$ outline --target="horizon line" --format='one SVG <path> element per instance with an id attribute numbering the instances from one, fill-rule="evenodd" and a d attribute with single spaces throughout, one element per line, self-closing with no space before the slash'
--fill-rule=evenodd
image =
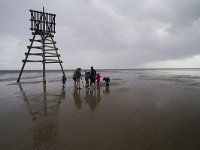
<path id="1" fill-rule="evenodd" d="M 162 70 L 173 69 L 200 69 L 200 68 L 195 68 L 197 67 L 193 68 L 179 68 L 181 67 L 177 68 L 170 68 L 164 67 L 162 68 L 108 68 L 104 69 L 100 68 L 95 68 L 95 70 L 159 70 L 164 69 Z M 0 71 L 20 71 L 20 69 L 0 69 Z M 41 69 L 24 69 L 24 71 L 44 71 Z M 46 71 L 62 71 L 59 69 L 46 69 Z M 65 70 L 67 71 L 71 71 L 76 69 L 76 68 L 74 69 L 64 69 L 65 72 Z M 84 68 L 84 69 L 81 70 L 90 70 L 90 68 L 87 69 Z"/>

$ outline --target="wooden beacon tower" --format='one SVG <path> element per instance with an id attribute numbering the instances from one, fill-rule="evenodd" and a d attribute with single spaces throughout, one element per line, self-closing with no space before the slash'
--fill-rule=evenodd
<path id="1" fill-rule="evenodd" d="M 55 19 L 56 15 L 54 14 L 46 13 L 44 10 L 44 6 L 43 8 L 43 12 L 32 10 L 30 10 L 31 16 L 31 26 L 30 31 L 31 29 L 33 37 L 34 38 L 30 39 L 30 46 L 27 46 L 28 50 L 28 51 L 25 55 L 25 59 L 21 61 L 23 62 L 23 63 L 17 82 L 19 82 L 26 63 L 27 62 L 41 62 L 43 65 L 43 83 L 46 83 L 46 69 L 45 65 L 49 63 L 59 63 L 64 76 L 66 77 L 62 66 L 62 61 L 60 60 L 60 56 L 57 51 L 58 51 L 58 48 L 56 47 L 56 43 L 53 39 L 55 32 L 55 24 L 56 26 Z M 36 40 L 36 35 L 37 37 L 40 36 Z M 36 59 L 36 55 L 38 59 Z"/>

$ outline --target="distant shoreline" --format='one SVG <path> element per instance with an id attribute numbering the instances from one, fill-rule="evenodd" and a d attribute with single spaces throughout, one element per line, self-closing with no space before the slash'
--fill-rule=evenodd
<path id="1" fill-rule="evenodd" d="M 133 70 L 200 70 L 200 68 L 133 68 L 129 69 L 97 69 L 95 70 L 102 71 L 106 71 L 104 70 L 112 71 L 119 70 L 120 72 L 120 70 L 124 71 Z M 2 72 L 16 72 L 21 70 L 0 70 Z M 24 72 L 35 72 L 35 71 L 37 72 L 44 71 L 42 70 L 24 70 Z M 50 70 L 45 70 L 49 72 L 54 71 L 52 72 L 57 71 L 62 71 L 58 69 L 48 69 Z M 73 71 L 76 69 L 66 69 L 63 71 Z M 90 70 L 90 68 L 86 69 L 82 69 L 83 71 L 86 70 Z"/>

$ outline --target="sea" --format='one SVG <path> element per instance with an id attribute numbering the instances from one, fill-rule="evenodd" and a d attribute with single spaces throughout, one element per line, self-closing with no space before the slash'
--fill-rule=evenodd
<path id="1" fill-rule="evenodd" d="M 192 68 L 194 69 L 188 68 L 183 68 L 171 69 L 165 68 L 167 69 L 101 69 L 97 70 L 101 75 L 105 77 L 109 76 L 111 78 L 115 80 L 115 78 L 124 78 L 124 75 L 137 77 L 141 78 L 143 77 L 167 80 L 179 81 L 188 80 L 192 81 L 197 81 L 197 85 L 200 78 L 200 68 Z M 0 70 L 0 85 L 6 85 L 15 84 L 18 78 L 20 71 L 18 70 Z M 42 82 L 43 76 L 43 72 L 40 70 L 26 70 L 22 73 L 21 82 L 23 83 L 32 82 L 33 84 L 36 82 Z M 47 70 L 46 72 L 46 76 L 47 82 L 60 82 L 61 80 L 62 72 L 59 70 Z M 74 70 L 65 70 L 66 77 L 71 80 Z M 83 76 L 84 75 L 84 71 L 82 71 Z"/>

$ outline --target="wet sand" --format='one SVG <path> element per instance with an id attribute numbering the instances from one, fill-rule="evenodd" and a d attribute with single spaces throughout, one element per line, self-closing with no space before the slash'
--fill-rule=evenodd
<path id="1" fill-rule="evenodd" d="M 0 131 L 1 135 L 0 140 L 0 149 L 5 150 L 29 150 L 33 149 L 46 150 L 67 150 L 145 150 L 200 150 L 200 81 L 199 70 L 131 70 L 109 70 L 100 72 L 102 76 L 111 76 L 111 83 L 108 89 L 102 81 L 100 89 L 92 90 L 85 89 L 83 84 L 81 90 L 75 89 L 71 78 L 72 72 L 67 72 L 67 82 L 64 89 L 58 76 L 61 76 L 59 72 L 48 73 L 46 87 L 40 82 L 42 79 L 40 72 L 35 74 L 31 73 L 24 74 L 25 77 L 21 80 L 21 84 L 16 84 L 17 73 L 1 74 L 0 83 Z"/>

